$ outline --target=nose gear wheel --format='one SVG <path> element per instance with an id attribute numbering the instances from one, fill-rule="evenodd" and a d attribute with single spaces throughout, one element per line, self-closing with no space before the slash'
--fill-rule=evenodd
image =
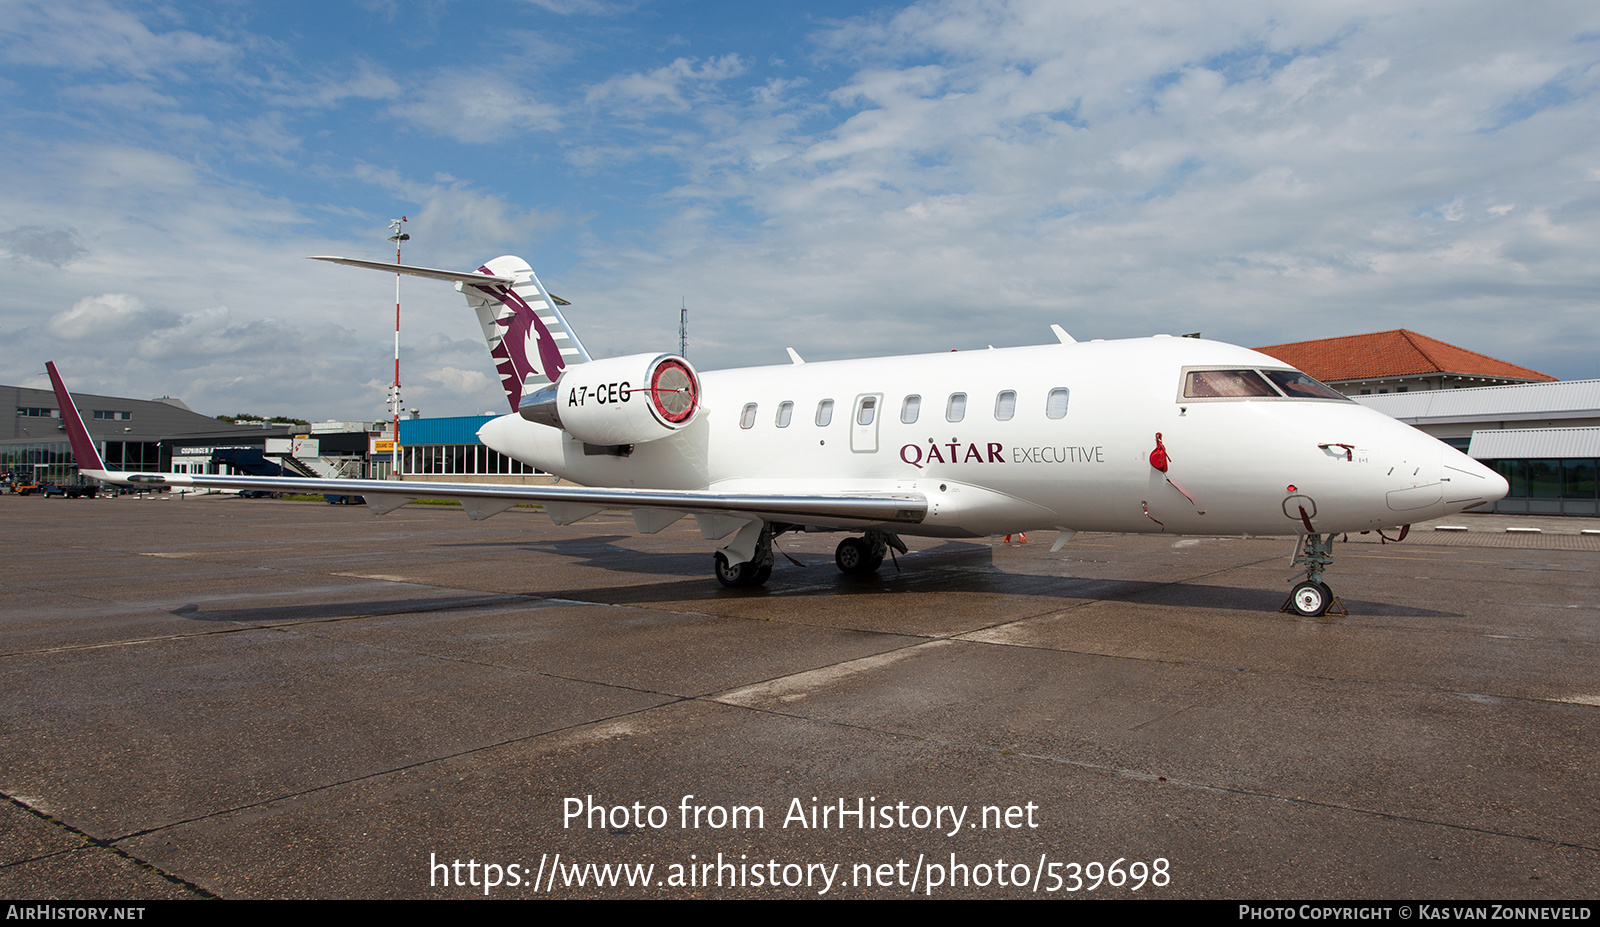
<path id="1" fill-rule="evenodd" d="M 1290 612 L 1305 617 L 1320 617 L 1329 613 L 1345 617 L 1349 614 L 1342 601 L 1333 595 L 1329 586 L 1322 581 L 1323 570 L 1332 564 L 1333 534 L 1312 534 L 1302 535 L 1298 542 L 1293 563 L 1304 570 L 1296 573 L 1305 577 L 1293 589 L 1289 597 L 1280 608 L 1280 612 Z"/>

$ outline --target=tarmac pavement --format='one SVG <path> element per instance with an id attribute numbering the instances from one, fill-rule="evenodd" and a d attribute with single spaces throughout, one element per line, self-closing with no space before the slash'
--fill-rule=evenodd
<path id="1" fill-rule="evenodd" d="M 1082 535 L 1052 555 L 1053 533 L 1016 543 L 907 539 L 913 550 L 868 579 L 844 578 L 830 563 L 839 535 L 790 535 L 765 589 L 725 590 L 710 575 L 710 543 L 688 521 L 642 536 L 623 512 L 560 528 L 527 508 L 473 524 L 456 507 L 412 505 L 375 519 L 361 508 L 216 496 L 69 500 L 0 496 L 4 569 L 0 618 L 0 896 L 11 898 L 1031 897 L 1593 899 L 1600 891 L 1600 608 L 1595 520 L 1478 515 L 1418 526 L 1396 547 L 1359 534 L 1337 546 L 1328 582 L 1350 613 L 1311 620 L 1278 611 L 1290 587 L 1292 539 Z"/>

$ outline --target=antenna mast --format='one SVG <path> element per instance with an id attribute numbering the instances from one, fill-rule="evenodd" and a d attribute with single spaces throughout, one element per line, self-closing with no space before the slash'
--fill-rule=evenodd
<path id="1" fill-rule="evenodd" d="M 680 357 L 686 357 L 687 343 L 687 327 L 688 311 L 686 307 L 685 300 L 681 297 L 679 339 L 678 353 Z"/>
<path id="2" fill-rule="evenodd" d="M 396 277 L 394 360 L 394 379 L 390 389 L 390 402 L 392 414 L 393 440 L 393 449 L 391 463 L 391 477 L 397 480 L 401 478 L 401 451 L 399 425 L 402 407 L 400 371 L 400 285 L 401 275 L 397 270 Z M 411 237 L 402 230 L 407 218 L 403 216 L 388 225 L 392 233 L 388 240 L 396 244 L 396 266 L 401 264 L 401 244 Z"/>

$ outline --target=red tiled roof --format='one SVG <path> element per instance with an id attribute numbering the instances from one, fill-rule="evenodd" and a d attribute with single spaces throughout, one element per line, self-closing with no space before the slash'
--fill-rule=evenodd
<path id="1" fill-rule="evenodd" d="M 1554 381 L 1555 377 L 1459 347 L 1404 329 L 1260 347 L 1256 350 L 1285 362 L 1324 382 L 1445 374 L 1524 381 Z"/>

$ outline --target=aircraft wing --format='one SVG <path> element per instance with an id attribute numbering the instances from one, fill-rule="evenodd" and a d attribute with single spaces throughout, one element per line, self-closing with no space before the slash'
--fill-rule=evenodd
<path id="1" fill-rule="evenodd" d="M 475 521 L 524 503 L 543 504 L 558 523 L 569 523 L 608 508 L 629 508 L 643 531 L 654 532 L 689 514 L 701 516 L 703 533 L 722 528 L 724 534 L 751 518 L 840 527 L 868 525 L 919 524 L 928 513 L 928 499 L 917 493 L 850 492 L 812 493 L 721 492 L 714 490 L 656 490 L 348 479 L 331 479 L 113 471 L 106 467 L 53 363 L 46 364 L 81 475 L 116 484 L 144 487 L 199 488 L 363 496 L 374 513 L 382 514 L 421 498 L 457 500 Z"/>
<path id="2" fill-rule="evenodd" d="M 381 514 L 420 498 L 460 501 L 470 516 L 480 519 L 523 503 L 551 505 L 559 522 L 565 520 L 560 513 L 584 509 L 586 515 L 605 508 L 651 509 L 686 514 L 757 516 L 780 521 L 825 524 L 917 524 L 927 515 L 928 502 L 921 494 L 842 493 L 833 495 L 725 493 L 709 490 L 655 490 L 352 479 L 326 479 L 158 473 L 131 473 L 83 469 L 84 475 L 111 482 L 142 487 L 161 486 L 363 496 L 373 510 Z"/>

